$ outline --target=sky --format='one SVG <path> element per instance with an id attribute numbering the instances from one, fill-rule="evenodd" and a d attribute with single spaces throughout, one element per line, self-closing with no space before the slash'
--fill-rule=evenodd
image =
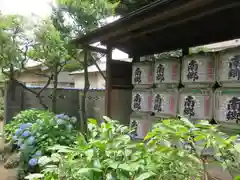
<path id="1" fill-rule="evenodd" d="M 18 14 L 28 16 L 32 16 L 30 15 L 35 14 L 41 17 L 45 17 L 49 15 L 51 13 L 51 9 L 49 5 L 47 4 L 52 2 L 52 0 L 0 0 L 0 9 L 3 13 L 10 14 Z"/>

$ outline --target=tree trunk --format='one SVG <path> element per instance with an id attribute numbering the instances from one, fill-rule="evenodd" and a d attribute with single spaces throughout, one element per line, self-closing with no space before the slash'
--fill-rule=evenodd
<path id="1" fill-rule="evenodd" d="M 87 123 L 88 119 L 87 121 L 86 105 L 86 101 L 87 93 L 89 89 L 90 85 L 88 75 L 88 54 L 87 50 L 84 50 L 84 65 L 83 63 L 84 71 L 84 81 L 85 81 L 83 93 L 81 99 L 81 132 L 85 134 L 86 136 L 87 130 Z"/>
<path id="2" fill-rule="evenodd" d="M 57 93 L 58 79 L 58 73 L 59 75 L 57 67 L 57 65 L 54 70 L 54 74 L 53 81 L 54 81 L 53 83 L 52 98 L 52 112 L 56 113 L 57 99 Z"/>

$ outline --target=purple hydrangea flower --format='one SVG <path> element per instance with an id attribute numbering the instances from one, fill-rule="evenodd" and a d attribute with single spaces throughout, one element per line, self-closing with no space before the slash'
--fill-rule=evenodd
<path id="1" fill-rule="evenodd" d="M 18 129 L 15 131 L 15 135 L 19 135 L 22 131 L 22 129 Z"/>
<path id="2" fill-rule="evenodd" d="M 27 143 L 30 145 L 33 145 L 35 142 L 35 138 L 32 136 L 31 136 L 27 139 Z"/>
<path id="3" fill-rule="evenodd" d="M 35 156 L 41 156 L 42 155 L 41 151 L 37 151 L 35 154 Z"/>
<path id="4" fill-rule="evenodd" d="M 24 131 L 22 135 L 23 137 L 27 137 L 30 136 L 30 132 L 28 131 Z"/>
<path id="5" fill-rule="evenodd" d="M 23 129 L 27 128 L 27 124 L 21 124 L 20 127 L 20 129 L 25 130 Z"/>
<path id="6" fill-rule="evenodd" d="M 57 118 L 63 119 L 64 118 L 64 114 L 57 114 L 56 117 Z"/>
<path id="7" fill-rule="evenodd" d="M 29 165 L 32 166 L 32 167 L 37 165 L 38 163 L 38 159 L 34 158 L 33 158 L 29 160 Z"/>

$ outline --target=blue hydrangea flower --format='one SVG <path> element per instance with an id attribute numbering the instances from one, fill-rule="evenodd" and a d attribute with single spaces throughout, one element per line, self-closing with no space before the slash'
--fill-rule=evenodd
<path id="1" fill-rule="evenodd" d="M 27 139 L 27 143 L 30 145 L 33 145 L 35 142 L 35 138 L 32 136 L 31 136 Z"/>
<path id="2" fill-rule="evenodd" d="M 15 131 L 15 135 L 19 135 L 22 131 L 22 129 L 18 129 Z"/>
<path id="3" fill-rule="evenodd" d="M 59 125 L 65 124 L 65 121 L 61 119 L 58 119 L 57 122 L 58 126 Z"/>
<path id="4" fill-rule="evenodd" d="M 38 163 L 38 159 L 34 158 L 33 158 L 29 160 L 29 165 L 33 167 L 37 165 Z"/>
<path id="5" fill-rule="evenodd" d="M 72 117 L 71 120 L 71 121 L 74 125 L 77 121 L 77 118 L 76 117 Z"/>
<path id="6" fill-rule="evenodd" d="M 67 127 L 68 130 L 70 130 L 74 127 L 70 124 L 68 124 Z"/>
<path id="7" fill-rule="evenodd" d="M 41 156 L 42 155 L 41 151 L 37 151 L 35 154 L 35 156 Z"/>
<path id="8" fill-rule="evenodd" d="M 64 114 L 58 114 L 57 113 L 56 118 L 63 119 L 64 118 Z"/>
<path id="9" fill-rule="evenodd" d="M 30 132 L 28 131 L 24 131 L 22 135 L 24 137 L 29 137 L 30 136 Z"/>
<path id="10" fill-rule="evenodd" d="M 21 129 L 23 130 L 27 128 L 27 124 L 21 124 L 20 126 L 20 130 Z"/>

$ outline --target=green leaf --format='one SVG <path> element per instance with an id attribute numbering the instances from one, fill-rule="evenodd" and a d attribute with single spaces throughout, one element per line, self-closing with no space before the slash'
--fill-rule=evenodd
<path id="1" fill-rule="evenodd" d="M 240 180 L 240 176 L 237 176 L 233 179 L 236 180 Z"/>
<path id="2" fill-rule="evenodd" d="M 94 154 L 94 150 L 92 149 L 90 149 L 86 151 L 85 154 L 87 156 L 87 160 L 90 161 L 92 160 Z"/>
<path id="3" fill-rule="evenodd" d="M 44 175 L 42 174 L 37 173 L 35 174 L 31 174 L 25 177 L 24 179 L 31 180 L 36 180 L 44 178 Z"/>
<path id="4" fill-rule="evenodd" d="M 52 159 L 46 156 L 43 156 L 39 158 L 38 162 L 40 166 L 44 166 L 53 161 L 52 160 Z"/>
<path id="5" fill-rule="evenodd" d="M 79 170 L 78 171 L 79 174 L 83 174 L 88 173 L 93 171 L 98 172 L 102 172 L 102 170 L 97 168 L 82 168 Z"/>
<path id="6" fill-rule="evenodd" d="M 96 125 L 98 125 L 97 121 L 98 120 L 89 118 L 88 121 L 90 123 Z"/>
<path id="7" fill-rule="evenodd" d="M 112 121 L 109 117 L 105 116 L 103 116 L 103 119 L 107 122 L 111 122 Z"/>
<path id="8" fill-rule="evenodd" d="M 151 177 L 157 175 L 155 173 L 151 172 L 146 172 L 141 174 L 134 180 L 145 180 Z"/>
<path id="9" fill-rule="evenodd" d="M 120 169 L 131 172 L 132 171 L 134 171 L 131 166 L 125 163 L 121 164 L 117 167 Z"/>

